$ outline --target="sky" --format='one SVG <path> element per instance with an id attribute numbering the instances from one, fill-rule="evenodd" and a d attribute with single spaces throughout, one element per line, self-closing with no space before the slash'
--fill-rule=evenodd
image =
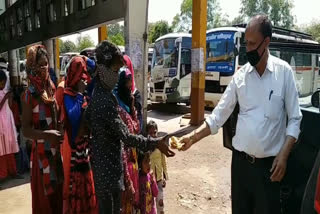
<path id="1" fill-rule="evenodd" d="M 171 24 L 174 16 L 180 12 L 180 6 L 183 0 L 149 0 L 149 17 L 148 15 L 149 22 L 155 22 L 161 20 L 167 21 Z M 294 7 L 292 12 L 296 19 L 296 24 L 299 26 L 304 25 L 309 23 L 313 20 L 320 20 L 320 0 L 293 0 Z M 220 5 L 222 14 L 227 15 L 229 18 L 231 20 L 239 14 L 240 4 L 240 0 L 219 0 Z M 96 45 L 98 43 L 98 39 L 97 29 L 82 32 L 81 35 L 89 35 L 93 40 Z M 64 40 L 76 41 L 76 39 L 79 34 L 69 36 L 61 38 Z"/>

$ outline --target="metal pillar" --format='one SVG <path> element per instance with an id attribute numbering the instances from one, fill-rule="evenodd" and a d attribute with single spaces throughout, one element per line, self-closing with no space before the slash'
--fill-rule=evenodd
<path id="1" fill-rule="evenodd" d="M 142 97 L 143 117 L 143 125 L 144 129 L 146 124 L 147 118 L 147 67 L 148 69 L 147 60 L 147 34 L 148 12 L 148 8 L 149 0 L 139 0 L 139 3 L 131 0 L 127 0 L 126 3 L 125 28 L 126 54 L 130 56 L 134 67 L 135 75 L 135 80 L 136 86 L 140 92 Z"/>
<path id="2" fill-rule="evenodd" d="M 107 28 L 105 25 L 98 28 L 98 39 L 99 43 L 102 41 L 107 40 Z"/>
<path id="3" fill-rule="evenodd" d="M 199 125 L 203 122 L 204 118 L 204 100 L 205 78 L 205 72 L 206 50 L 206 40 L 207 18 L 207 0 L 193 0 L 193 4 L 192 15 L 193 13 L 192 22 L 192 71 L 191 108 L 191 125 Z"/>

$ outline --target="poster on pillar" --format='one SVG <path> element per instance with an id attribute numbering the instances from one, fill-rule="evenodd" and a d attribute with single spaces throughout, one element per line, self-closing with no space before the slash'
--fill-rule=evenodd
<path id="1" fill-rule="evenodd" d="M 130 54 L 134 68 L 136 69 L 140 69 L 143 68 L 143 52 L 141 46 L 141 40 L 133 40 L 129 48 L 131 54 Z"/>
<path id="2" fill-rule="evenodd" d="M 199 72 L 204 71 L 204 49 L 202 48 L 193 48 L 191 52 L 191 71 L 194 72 Z"/>

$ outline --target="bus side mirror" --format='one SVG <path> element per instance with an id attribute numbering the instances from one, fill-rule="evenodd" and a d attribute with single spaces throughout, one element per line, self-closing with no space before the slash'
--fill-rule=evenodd
<path id="1" fill-rule="evenodd" d="M 234 53 L 235 57 L 239 55 L 239 52 L 237 47 L 234 48 Z"/>
<path id="2" fill-rule="evenodd" d="M 314 92 L 311 98 L 311 103 L 313 107 L 319 108 L 320 106 L 319 102 L 320 100 L 320 90 L 319 90 L 315 92 Z"/>
<path id="3" fill-rule="evenodd" d="M 179 44 L 182 43 L 182 37 L 180 37 L 176 39 L 175 42 L 175 46 L 178 47 L 179 47 Z"/>

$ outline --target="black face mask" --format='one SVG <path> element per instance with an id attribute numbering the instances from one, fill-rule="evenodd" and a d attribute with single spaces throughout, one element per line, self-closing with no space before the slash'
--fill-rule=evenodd
<path id="1" fill-rule="evenodd" d="M 249 62 L 252 66 L 256 66 L 259 62 L 265 51 L 265 48 L 262 54 L 260 55 L 262 56 L 259 55 L 258 50 L 263 43 L 265 41 L 263 40 L 256 49 L 248 52 L 246 52 L 246 55 Z"/>

